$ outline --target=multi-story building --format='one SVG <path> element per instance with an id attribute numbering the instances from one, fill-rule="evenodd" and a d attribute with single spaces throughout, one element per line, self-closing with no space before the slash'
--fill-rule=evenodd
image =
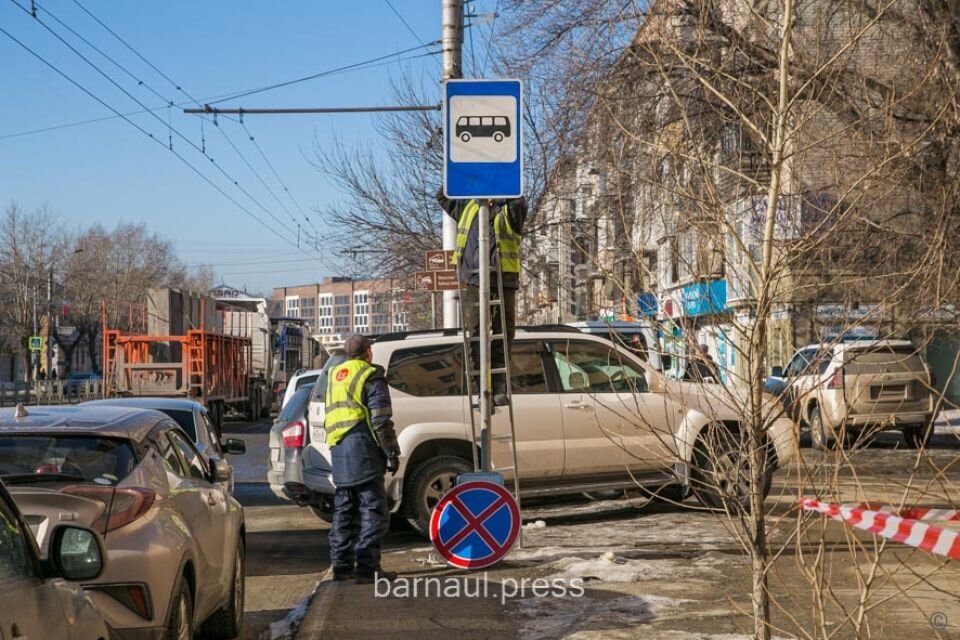
<path id="1" fill-rule="evenodd" d="M 408 318 L 410 297 L 400 282 L 387 279 L 355 279 L 347 277 L 328 277 L 318 283 L 274 288 L 272 296 L 285 317 L 299 319 L 308 327 L 308 331 L 325 347 L 339 345 L 349 333 L 376 334 L 407 330 L 409 326 Z"/>
<path id="2" fill-rule="evenodd" d="M 783 365 L 798 345 L 845 336 L 910 336 L 922 345 L 949 399 L 960 403 L 960 378 L 952 374 L 959 346 L 957 283 L 934 285 L 922 272 L 923 259 L 933 262 L 924 232 L 934 233 L 937 222 L 956 215 L 947 203 L 951 179 L 931 167 L 948 167 L 951 157 L 940 131 L 945 86 L 933 70 L 939 40 L 916 26 L 924 23 L 916 0 L 900 0 L 881 15 L 824 0 L 798 0 L 790 28 L 792 37 L 786 86 L 792 93 L 782 163 L 774 156 L 778 59 L 784 26 L 773 2 L 763 17 L 737 0 L 696 3 L 658 0 L 633 41 L 597 88 L 575 148 L 557 163 L 533 218 L 537 222 L 525 248 L 528 267 L 520 311 L 526 322 L 646 318 L 659 324 L 663 350 L 672 355 L 674 373 L 679 375 L 693 346 L 706 342 L 726 377 L 745 377 L 747 345 L 759 312 L 768 319 L 766 365 Z M 758 289 L 763 250 L 764 223 L 772 209 L 774 221 L 766 292 Z M 777 207 L 769 207 L 774 165 L 777 169 Z"/>

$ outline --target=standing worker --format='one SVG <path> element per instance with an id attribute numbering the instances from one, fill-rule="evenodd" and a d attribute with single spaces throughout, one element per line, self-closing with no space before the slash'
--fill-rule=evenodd
<path id="1" fill-rule="evenodd" d="M 490 229 L 491 301 L 499 297 L 496 266 L 499 261 L 504 299 L 500 305 L 494 306 L 491 320 L 494 334 L 499 334 L 501 325 L 500 313 L 504 314 L 508 352 L 514 336 L 516 323 L 516 294 L 519 287 L 521 242 L 527 211 L 526 199 L 520 198 L 491 202 Z M 441 190 L 436 195 L 441 208 L 457 222 L 456 244 L 452 261 L 457 267 L 460 281 L 468 286 L 459 293 L 464 297 L 462 325 L 471 337 L 478 335 L 480 328 L 479 301 L 479 214 L 481 203 L 474 199 L 464 200 L 453 200 L 446 197 Z M 506 387 L 505 376 L 501 374 L 493 377 L 493 397 L 495 405 L 506 405 Z M 491 347 L 491 368 L 501 368 L 506 366 L 502 340 L 493 340 Z M 479 367 L 479 349 L 471 349 L 475 369 Z"/>
<path id="2" fill-rule="evenodd" d="M 333 480 L 336 486 L 329 542 L 334 581 L 343 581 L 355 576 L 356 582 L 362 584 L 372 583 L 377 578 L 392 580 L 396 577 L 395 573 L 382 570 L 380 566 L 382 542 L 389 528 L 389 512 L 384 479 L 385 472 L 395 473 L 398 469 L 400 452 L 394 429 L 389 389 L 382 367 L 372 365 L 371 340 L 361 335 L 350 335 L 343 344 L 346 360 L 329 371 L 325 403 L 325 421 L 326 443 L 331 449 Z"/>

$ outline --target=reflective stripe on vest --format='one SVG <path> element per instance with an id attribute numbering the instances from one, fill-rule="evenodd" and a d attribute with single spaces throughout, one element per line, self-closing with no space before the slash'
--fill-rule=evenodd
<path id="1" fill-rule="evenodd" d="M 509 221 L 508 208 L 505 204 L 494 216 L 493 224 L 496 246 L 500 259 L 501 271 L 507 273 L 520 273 L 520 251 L 521 235 L 514 232 Z M 463 208 L 458 223 L 455 249 L 451 260 L 452 264 L 457 265 L 466 247 L 470 233 L 481 207 L 476 201 L 471 199 Z"/>
<path id="2" fill-rule="evenodd" d="M 362 401 L 363 386 L 366 381 L 376 370 L 373 366 L 361 359 L 351 359 L 335 367 L 329 372 L 325 405 L 325 415 L 324 426 L 327 446 L 335 446 L 354 427 L 361 422 L 365 422 L 376 440 L 368 410 Z"/>

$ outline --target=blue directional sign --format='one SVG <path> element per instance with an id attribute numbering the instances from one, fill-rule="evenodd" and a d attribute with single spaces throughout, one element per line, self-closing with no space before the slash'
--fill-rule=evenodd
<path id="1" fill-rule="evenodd" d="M 521 523 L 519 509 L 513 496 L 501 485 L 487 481 L 469 481 L 454 487 L 443 496 L 432 512 L 429 530 L 434 547 L 449 564 L 458 568 L 473 569 L 488 567 L 497 562 L 507 554 L 519 535 Z"/>
<path id="2" fill-rule="evenodd" d="M 489 199 L 518 197 L 523 195 L 522 114 L 522 84 L 520 80 L 447 80 L 444 84 L 443 119 L 444 147 L 444 194 L 450 198 L 466 198 Z"/>

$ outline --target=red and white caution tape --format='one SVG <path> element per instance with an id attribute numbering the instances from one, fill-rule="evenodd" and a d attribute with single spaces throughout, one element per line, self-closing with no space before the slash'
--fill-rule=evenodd
<path id="1" fill-rule="evenodd" d="M 960 533 L 931 525 L 924 522 L 861 506 L 851 507 L 822 502 L 814 499 L 803 499 L 801 503 L 804 510 L 815 511 L 859 529 L 867 531 L 884 538 L 953 559 L 960 560 Z"/>
<path id="2" fill-rule="evenodd" d="M 960 521 L 960 511 L 952 509 L 945 509 L 918 507 L 910 507 L 898 510 L 891 506 L 874 503 L 861 503 L 858 508 L 877 511 L 894 515 L 907 519 L 929 521 Z"/>

